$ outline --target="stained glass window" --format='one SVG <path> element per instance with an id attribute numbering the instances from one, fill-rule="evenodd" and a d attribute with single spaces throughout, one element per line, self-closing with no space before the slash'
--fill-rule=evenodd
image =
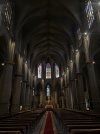
<path id="1" fill-rule="evenodd" d="M 10 31 L 11 34 L 13 34 L 12 30 L 13 26 L 12 28 L 13 24 L 13 14 L 12 9 L 11 2 L 8 1 L 10 0 L 4 0 L 4 5 L 1 12 L 2 20 L 3 24 L 4 24 L 8 31 Z"/>
<path id="2" fill-rule="evenodd" d="M 42 64 L 40 63 L 38 67 L 38 78 L 42 78 Z"/>
<path id="3" fill-rule="evenodd" d="M 51 77 L 51 67 L 50 63 L 47 63 L 46 66 L 46 79 L 50 79 Z"/>
<path id="4" fill-rule="evenodd" d="M 94 16 L 92 2 L 89 0 L 88 0 L 85 10 L 87 17 L 88 24 L 89 28 L 90 28 L 93 23 L 94 19 Z"/>
<path id="5" fill-rule="evenodd" d="M 59 68 L 57 64 L 55 64 L 55 75 L 57 79 L 59 76 Z"/>
<path id="6" fill-rule="evenodd" d="M 47 85 L 47 96 L 50 96 L 50 87 L 51 86 Z"/>

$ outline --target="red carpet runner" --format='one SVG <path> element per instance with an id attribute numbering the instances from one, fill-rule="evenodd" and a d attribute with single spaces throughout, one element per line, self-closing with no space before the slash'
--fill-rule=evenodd
<path id="1" fill-rule="evenodd" d="M 45 134 L 54 134 L 52 122 L 51 114 L 52 113 L 48 112 L 45 126 L 44 133 Z"/>

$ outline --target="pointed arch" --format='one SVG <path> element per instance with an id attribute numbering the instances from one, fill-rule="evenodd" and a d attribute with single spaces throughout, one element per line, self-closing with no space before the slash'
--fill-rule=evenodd
<path id="1" fill-rule="evenodd" d="M 51 79 L 51 67 L 50 63 L 47 63 L 46 66 L 46 79 Z"/>
<path id="2" fill-rule="evenodd" d="M 42 78 L 42 64 L 41 62 L 38 66 L 38 78 Z"/>
<path id="3" fill-rule="evenodd" d="M 60 74 L 59 71 L 59 67 L 55 62 L 55 77 L 58 78 L 59 78 Z"/>

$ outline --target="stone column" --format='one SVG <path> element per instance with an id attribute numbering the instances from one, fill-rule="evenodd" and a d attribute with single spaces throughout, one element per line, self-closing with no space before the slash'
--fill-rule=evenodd
<path id="1" fill-rule="evenodd" d="M 100 5 L 98 0 L 97 0 L 94 2 L 98 4 L 94 4 L 94 8 L 96 9 L 95 12 L 95 18 L 97 21 L 96 20 L 98 30 L 100 31 Z"/>
<path id="2" fill-rule="evenodd" d="M 32 101 L 33 97 L 33 79 L 32 72 L 30 72 L 30 95 L 29 100 L 30 98 L 29 104 L 30 102 L 30 108 L 32 108 L 32 103 L 33 99 Z"/>
<path id="3" fill-rule="evenodd" d="M 76 109 L 80 109 L 79 98 L 79 94 L 77 86 L 78 82 L 77 78 L 74 79 L 75 89 L 75 93 L 74 91 L 75 95 L 76 105 Z"/>
<path id="4" fill-rule="evenodd" d="M 28 81 L 27 80 L 27 73 L 28 69 L 27 68 L 27 64 L 25 62 L 23 68 L 24 69 L 23 72 L 24 72 L 23 77 L 23 84 L 22 82 L 23 85 L 21 93 L 21 100 L 23 111 L 25 108 L 25 98 L 26 90 L 26 86 Z"/>
<path id="5" fill-rule="evenodd" d="M 28 81 L 26 87 L 26 96 L 25 99 L 26 97 L 25 103 L 26 101 L 25 105 L 27 106 L 25 106 L 28 111 L 30 108 L 30 99 L 31 87 L 31 81 L 30 83 L 31 78 L 31 74 L 30 69 L 28 69 L 28 75 L 27 73 L 28 77 L 28 79 L 27 77 Z"/>
<path id="6" fill-rule="evenodd" d="M 44 105 L 43 104 L 43 91 L 40 91 L 40 106 Z"/>
<path id="7" fill-rule="evenodd" d="M 57 90 L 55 90 L 55 97 L 54 95 L 55 99 L 55 106 L 56 108 L 58 104 L 57 97 Z"/>
<path id="8" fill-rule="evenodd" d="M 85 96 L 83 86 L 83 81 L 82 74 L 81 73 L 77 73 L 77 77 L 78 85 L 77 84 L 78 88 L 77 86 L 78 92 L 79 104 L 78 102 L 79 106 L 80 111 L 81 110 L 85 110 L 86 109 L 85 102 Z"/>
<path id="9" fill-rule="evenodd" d="M 7 57 L 4 62 L 4 67 L 0 77 L 0 115 L 5 114 L 10 112 L 10 105 L 11 107 L 10 102 L 11 95 L 12 83 L 12 78 L 13 64 L 14 66 L 13 60 L 15 47 L 15 43 L 10 40 L 9 40 L 7 45 L 7 49 L 5 46 L 6 50 L 5 48 L 5 53 L 4 53 L 6 56 Z M 3 45 L 5 45 L 4 43 Z"/>
<path id="10" fill-rule="evenodd" d="M 25 103 L 25 109 L 28 110 L 30 109 L 30 98 L 29 100 L 30 94 L 30 87 L 29 83 L 27 83 L 26 88 Z"/>
<path id="11" fill-rule="evenodd" d="M 9 113 L 9 106 L 10 102 L 9 102 L 11 95 L 12 81 L 12 76 L 13 64 L 6 64 L 4 67 L 3 71 L 0 77 L 0 115 L 4 114 Z"/>
<path id="12" fill-rule="evenodd" d="M 34 95 L 34 108 L 36 108 L 36 95 Z"/>
<path id="13" fill-rule="evenodd" d="M 42 79 L 42 92 L 43 98 L 42 96 L 43 101 L 42 99 L 43 106 L 44 105 L 46 100 L 45 99 L 45 91 L 44 82 L 45 84 L 44 79 Z"/>
<path id="14" fill-rule="evenodd" d="M 62 108 L 64 108 L 64 96 L 62 96 Z"/>
<path id="15" fill-rule="evenodd" d="M 75 109 L 77 109 L 77 92 L 75 86 L 75 80 L 71 80 L 71 93 L 72 91 L 71 99 L 73 98 L 73 107 Z M 71 100 L 71 101 L 72 101 L 72 100 Z"/>
<path id="16" fill-rule="evenodd" d="M 19 111 L 20 109 L 20 99 L 21 91 L 22 79 L 22 75 L 20 74 L 16 74 L 14 82 L 14 88 L 12 92 L 12 105 L 11 112 L 14 112 L 15 113 Z"/>
<path id="17" fill-rule="evenodd" d="M 69 94 L 69 90 L 68 86 L 65 90 L 66 102 L 66 108 L 68 108 L 69 110 L 70 106 L 70 98 Z"/>
<path id="18" fill-rule="evenodd" d="M 71 83 L 70 83 L 68 88 L 69 100 L 69 108 L 72 109 L 73 109 L 73 104 L 74 106 L 73 101 L 74 101 L 73 96 L 71 85 Z"/>
<path id="19" fill-rule="evenodd" d="M 24 80 L 23 83 L 23 87 L 21 96 L 22 104 L 22 108 L 24 111 L 25 107 L 25 99 L 26 89 L 27 81 Z"/>
<path id="20" fill-rule="evenodd" d="M 33 105 L 34 103 L 34 108 L 36 108 L 36 89 L 37 81 L 37 77 L 35 76 L 33 77 L 34 81 L 34 100 Z"/>
<path id="21" fill-rule="evenodd" d="M 90 100 L 90 102 L 93 106 L 93 110 L 97 112 L 100 111 L 100 103 L 99 90 L 97 87 L 95 75 L 94 70 L 94 66 L 92 62 L 88 62 L 87 64 L 88 72 L 89 77 L 90 89 L 92 100 Z"/>
<path id="22" fill-rule="evenodd" d="M 18 57 L 16 65 L 17 67 L 15 76 L 14 81 L 14 87 L 12 91 L 12 104 L 11 111 L 15 113 L 19 111 L 20 109 L 20 99 L 21 95 L 22 83 L 22 76 L 23 78 L 22 71 L 22 60 L 23 62 L 22 57 L 21 58 L 19 54 Z"/>
<path id="23" fill-rule="evenodd" d="M 33 88 L 31 86 L 30 91 L 30 95 L 29 100 L 30 110 L 32 107 L 32 103 L 33 99 L 32 101 L 33 97 Z"/>

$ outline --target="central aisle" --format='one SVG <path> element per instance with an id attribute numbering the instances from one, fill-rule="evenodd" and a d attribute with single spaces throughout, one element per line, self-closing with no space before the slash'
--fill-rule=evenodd
<path id="1" fill-rule="evenodd" d="M 51 112 L 49 110 L 47 114 L 46 122 L 44 130 L 44 134 L 54 134 L 52 121 Z"/>
<path id="2" fill-rule="evenodd" d="M 40 133 L 41 134 L 57 134 L 57 131 L 55 123 L 54 115 L 52 111 L 46 111 L 45 115 L 43 116 L 45 116 L 42 126 Z"/>

